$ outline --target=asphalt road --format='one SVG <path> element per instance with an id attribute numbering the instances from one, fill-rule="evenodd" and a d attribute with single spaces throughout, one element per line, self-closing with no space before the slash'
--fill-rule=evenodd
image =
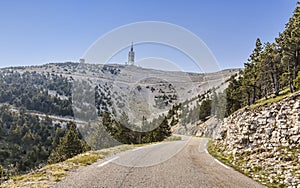
<path id="1" fill-rule="evenodd" d="M 200 138 L 184 137 L 182 141 L 167 142 L 136 148 L 119 154 L 98 162 L 69 175 L 64 181 L 58 183 L 55 187 L 81 187 L 116 187 L 120 188 L 127 187 L 140 187 L 144 188 L 153 187 L 180 187 L 184 188 L 189 187 L 206 187 L 222 187 L 226 188 L 235 187 L 247 187 L 251 188 L 258 187 L 265 187 L 219 162 L 207 153 L 206 146 L 208 139 Z"/>

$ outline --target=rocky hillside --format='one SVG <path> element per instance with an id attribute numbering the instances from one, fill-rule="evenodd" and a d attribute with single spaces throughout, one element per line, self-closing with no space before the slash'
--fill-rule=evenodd
<path id="1" fill-rule="evenodd" d="M 240 110 L 228 117 L 218 129 L 218 136 L 215 143 L 212 147 L 217 151 L 219 155 L 228 160 L 228 162 L 254 179 L 269 185 L 280 186 L 287 186 L 300 187 L 300 122 L 300 92 L 283 100 L 266 107 L 261 107 L 253 109 L 247 108 Z"/>
<path id="2" fill-rule="evenodd" d="M 125 112 L 133 123 L 139 123 L 143 117 L 147 119 L 152 119 L 163 113 L 165 113 L 174 105 L 194 98 L 212 88 L 218 88 L 222 91 L 227 85 L 225 82 L 229 77 L 237 73 L 240 69 L 231 69 L 213 73 L 202 74 L 179 72 L 171 72 L 144 68 L 133 66 L 127 66 L 116 64 L 80 64 L 79 63 L 53 63 L 39 66 L 21 67 L 5 68 L 0 70 L 3 76 L 4 83 L 15 82 L 18 81 L 5 80 L 10 74 L 12 78 L 17 74 L 23 81 L 25 86 L 29 78 L 34 81 L 36 77 L 41 77 L 42 82 L 32 82 L 29 91 L 35 90 L 38 92 L 43 92 L 46 98 L 56 98 L 57 103 L 64 103 L 66 113 L 57 115 L 69 115 L 84 120 L 89 120 L 97 115 L 101 116 L 103 111 L 108 111 L 115 116 L 119 116 Z M 22 93 L 18 92 L 15 98 L 20 98 L 21 102 L 12 100 L 3 100 L 0 102 L 7 102 L 15 106 L 22 106 L 23 101 L 27 100 Z M 47 109 L 41 111 L 50 114 L 59 112 L 53 108 Z M 40 111 L 38 107 L 44 105 L 31 105 L 29 109 Z M 62 80 L 60 85 L 56 80 Z M 68 92 L 61 92 L 62 88 Z M 55 88 L 50 83 L 55 83 Z M 9 85 L 4 87 L 8 89 Z"/>

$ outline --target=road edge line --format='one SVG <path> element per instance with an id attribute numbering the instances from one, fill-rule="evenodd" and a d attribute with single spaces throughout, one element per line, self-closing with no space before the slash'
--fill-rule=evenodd
<path id="1" fill-rule="evenodd" d="M 138 147 L 131 150 L 132 151 L 137 151 L 145 148 L 143 147 Z"/>
<path id="2" fill-rule="evenodd" d="M 229 169 L 231 168 L 221 162 L 215 158 L 213 159 L 219 164 L 227 169 Z"/>
<path id="3" fill-rule="evenodd" d="M 98 167 L 102 167 L 115 160 L 119 158 L 119 156 L 117 156 L 104 162 L 96 166 Z"/>

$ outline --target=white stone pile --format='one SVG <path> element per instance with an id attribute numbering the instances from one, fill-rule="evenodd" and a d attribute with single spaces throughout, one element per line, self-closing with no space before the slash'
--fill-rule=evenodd
<path id="1" fill-rule="evenodd" d="M 290 187 L 300 187 L 300 92 L 280 101 L 275 103 L 267 107 L 260 107 L 253 109 L 247 108 L 236 112 L 226 119 L 218 128 L 218 132 L 215 145 L 216 144 L 231 161 L 235 165 L 239 166 L 242 170 L 255 179 L 277 185 L 281 184 Z"/>

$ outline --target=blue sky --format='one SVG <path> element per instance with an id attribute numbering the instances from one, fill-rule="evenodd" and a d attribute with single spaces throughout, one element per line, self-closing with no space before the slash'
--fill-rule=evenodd
<path id="1" fill-rule="evenodd" d="M 165 0 L 109 0 L 105 1 L 77 0 L 0 0 L 0 54 L 1 60 L 0 67 L 43 64 L 53 62 L 78 61 L 84 53 L 98 38 L 112 30 L 123 25 L 143 21 L 160 21 L 175 24 L 185 28 L 193 33 L 203 40 L 213 53 L 222 69 L 228 68 L 241 67 L 247 59 L 254 47 L 256 38 L 260 37 L 263 42 L 272 41 L 277 37 L 279 32 L 283 31 L 284 27 L 296 6 L 297 0 L 254 0 L 250 1 L 232 0 L 191 0 L 187 1 Z M 148 49 L 141 45 L 135 48 L 137 59 L 145 59 L 149 55 L 146 51 L 155 51 L 153 45 Z M 178 55 L 179 66 L 185 66 L 182 61 L 186 58 L 174 53 L 168 53 L 169 57 Z M 126 53 L 122 51 L 123 55 L 113 60 L 122 63 L 127 60 Z M 184 71 L 193 71 L 191 67 L 187 67 Z"/>

